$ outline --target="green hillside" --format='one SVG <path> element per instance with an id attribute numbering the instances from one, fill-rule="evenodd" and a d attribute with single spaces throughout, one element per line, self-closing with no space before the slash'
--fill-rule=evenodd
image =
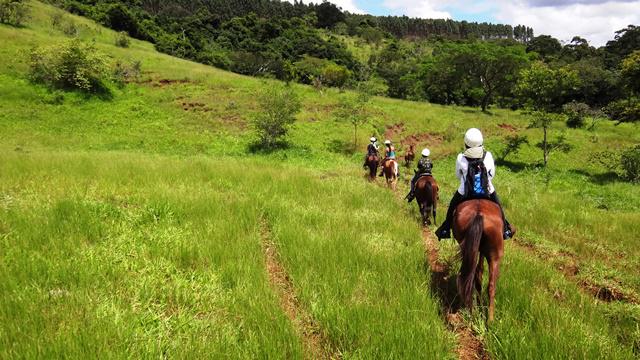
<path id="1" fill-rule="evenodd" d="M 68 41 L 66 33 L 50 25 L 57 8 L 31 1 L 31 17 L 22 27 L 0 26 L 0 278 L 0 358 L 120 358 L 124 357 L 235 358 L 456 358 L 465 344 L 460 328 L 469 330 L 491 358 L 632 358 L 640 352 L 640 249 L 636 246 L 640 229 L 640 192 L 637 186 L 619 179 L 589 159 L 598 151 L 627 148 L 640 142 L 638 124 L 599 122 L 594 130 L 568 129 L 560 122 L 550 128 L 552 137 L 564 134 L 569 152 L 553 152 L 547 169 L 538 166 L 543 156 L 535 144 L 542 139 L 542 130 L 528 128 L 529 116 L 504 109 L 483 113 L 476 109 L 374 97 L 371 123 L 359 129 L 360 148 L 371 134 L 391 138 L 402 147 L 412 143 L 432 149 L 435 176 L 442 188 L 439 221 L 456 186 L 453 164 L 466 128 L 482 128 L 489 150 L 500 153 L 506 136 L 516 133 L 529 136 L 531 143 L 498 167 L 495 183 L 519 235 L 507 244 L 497 292 L 496 322 L 485 327 L 482 311 L 461 313 L 462 325 L 455 326 L 448 320 L 448 299 L 433 287 L 417 208 L 402 201 L 411 170 L 403 169 L 398 193 L 364 180 L 361 168 L 362 154 L 348 151 L 354 128 L 334 115 L 343 91 L 292 84 L 304 106 L 290 135 L 291 147 L 266 154 L 249 152 L 251 119 L 260 111 L 255 95 L 279 82 L 239 75 L 158 53 L 151 44 L 133 39 L 129 48 L 115 47 L 116 33 L 84 18 L 65 13 L 77 26 L 78 38 L 94 44 L 114 62 L 141 61 L 142 76 L 120 88 L 113 85 L 110 96 L 89 96 L 78 92 L 47 89 L 28 80 L 28 59 L 32 48 Z M 448 278 L 455 279 L 457 245 L 450 240 L 437 245 L 441 262 L 448 265 Z"/>

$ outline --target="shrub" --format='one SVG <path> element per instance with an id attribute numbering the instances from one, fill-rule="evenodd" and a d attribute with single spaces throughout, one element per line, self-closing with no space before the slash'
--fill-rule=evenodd
<path id="1" fill-rule="evenodd" d="M 115 41 L 115 45 L 119 47 L 126 48 L 128 48 L 130 44 L 130 41 L 128 36 L 126 32 L 122 31 L 116 34 Z"/>
<path id="2" fill-rule="evenodd" d="M 584 127 L 586 123 L 585 118 L 591 114 L 591 108 L 586 104 L 574 101 L 571 102 L 563 105 L 563 113 L 567 116 L 566 125 L 571 128 L 580 128 Z"/>
<path id="3" fill-rule="evenodd" d="M 86 44 L 76 38 L 63 43 L 48 47 L 37 48 L 32 51 L 30 61 L 30 78 L 34 81 L 56 88 L 67 89 L 75 89 L 87 92 L 98 92 L 106 89 L 104 82 L 108 77 L 108 66 L 105 56 L 98 52 L 94 44 Z"/>
<path id="4" fill-rule="evenodd" d="M 29 11 L 28 7 L 25 1 L 21 0 L 0 0 L 0 23 L 3 23 L 16 26 L 20 26 L 28 17 Z"/>
<path id="5" fill-rule="evenodd" d="M 286 145 L 285 137 L 288 131 L 295 121 L 295 116 L 301 109 L 301 103 L 298 96 L 291 87 L 268 86 L 258 98 L 259 106 L 258 114 L 254 118 L 252 123 L 257 137 L 257 141 L 254 145 L 254 149 L 271 150 Z"/>
<path id="6" fill-rule="evenodd" d="M 78 35 L 78 29 L 74 21 L 66 16 L 63 12 L 56 12 L 51 15 L 51 24 L 53 28 L 62 31 L 66 35 L 72 37 Z"/>
<path id="7" fill-rule="evenodd" d="M 121 87 L 125 85 L 126 83 L 137 80 L 139 78 L 141 71 L 141 61 L 134 61 L 129 64 L 124 63 L 120 61 L 117 61 L 114 66 L 112 76 L 114 81 L 117 85 Z"/>
<path id="8" fill-rule="evenodd" d="M 529 143 L 528 139 L 526 135 L 512 134 L 514 135 L 509 135 L 504 138 L 505 147 L 501 154 L 500 159 L 505 160 L 508 155 L 512 154 L 516 154 L 520 149 L 522 145 Z"/>
<path id="9" fill-rule="evenodd" d="M 640 101 L 636 98 L 632 98 L 627 100 L 619 100 L 612 102 L 606 106 L 603 110 L 611 119 L 620 122 L 631 122 L 640 121 Z"/>
<path id="10" fill-rule="evenodd" d="M 74 21 L 70 20 L 65 22 L 61 25 L 61 29 L 64 34 L 71 37 L 75 37 L 78 33 L 78 29 Z"/>
<path id="11" fill-rule="evenodd" d="M 620 157 L 620 163 L 623 170 L 627 179 L 632 182 L 640 182 L 640 144 L 635 145 L 635 146 L 623 151 Z"/>

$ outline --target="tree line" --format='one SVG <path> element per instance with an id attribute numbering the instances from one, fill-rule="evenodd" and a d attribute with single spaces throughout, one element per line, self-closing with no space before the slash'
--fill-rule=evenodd
<path id="1" fill-rule="evenodd" d="M 579 114 L 602 111 L 618 121 L 637 121 L 640 117 L 640 102 L 638 98 L 638 54 L 633 52 L 640 50 L 640 28 L 632 25 L 618 31 L 605 47 L 595 48 L 582 38 L 576 36 L 566 45 L 548 35 L 534 36 L 533 29 L 523 25 L 516 26 L 436 19 L 417 19 L 404 16 L 374 16 L 347 13 L 328 2 L 304 4 L 297 1 L 293 3 L 274 0 L 106 0 L 56 0 L 56 4 L 72 12 L 90 17 L 105 25 L 134 37 L 153 42 L 159 51 L 244 74 L 271 77 L 321 86 L 369 88 L 373 94 L 445 104 L 477 106 L 486 111 L 493 106 L 519 108 L 528 107 L 530 100 L 518 84 L 525 79 L 526 70 L 542 68 L 570 74 L 573 81 L 551 99 L 554 111 L 569 103 L 581 104 L 573 109 L 590 109 Z M 348 48 L 344 37 L 350 37 L 372 49 L 366 61 L 355 59 L 358 49 Z"/>

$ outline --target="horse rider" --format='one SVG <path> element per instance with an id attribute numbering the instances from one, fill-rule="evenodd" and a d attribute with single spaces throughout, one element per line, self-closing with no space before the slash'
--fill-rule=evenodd
<path id="1" fill-rule="evenodd" d="M 411 187 L 410 191 L 405 198 L 410 203 L 415 197 L 415 185 L 418 179 L 423 176 L 432 175 L 432 171 L 433 165 L 431 159 L 429 158 L 430 154 L 430 150 L 428 148 L 424 148 L 421 153 L 422 156 L 418 163 L 417 168 L 414 176 L 411 181 Z"/>
<path id="2" fill-rule="evenodd" d="M 367 160 L 370 155 L 374 155 L 378 157 L 379 157 L 379 146 L 375 137 L 370 137 L 370 142 L 367 146 L 367 154 L 365 155 L 363 168 L 367 168 Z"/>
<path id="3" fill-rule="evenodd" d="M 493 157 L 491 152 L 485 151 L 483 145 L 483 136 L 479 129 L 471 128 L 464 135 L 465 151 L 457 156 L 456 165 L 456 175 L 460 180 L 460 185 L 450 202 L 445 221 L 441 225 L 436 231 L 436 234 L 439 239 L 451 237 L 451 227 L 454 211 L 459 204 L 465 200 L 475 198 L 487 198 L 497 204 L 500 208 L 504 225 L 503 234 L 504 239 L 509 239 L 514 235 L 514 231 L 506 218 L 501 204 L 491 180 L 495 175 L 495 166 Z M 474 180 L 468 177 L 470 169 L 482 169 L 478 175 L 474 174 Z M 477 187 L 480 182 L 486 193 L 482 196 L 475 195 L 483 192 Z M 484 179 L 479 182 L 478 179 Z"/>
<path id="4" fill-rule="evenodd" d="M 390 159 L 395 160 L 396 160 L 396 153 L 395 148 L 390 140 L 386 139 L 384 143 L 385 145 L 385 156 L 382 162 L 380 163 L 384 165 L 386 161 Z M 381 177 L 383 176 L 383 172 L 384 166 L 383 166 L 379 175 Z"/>

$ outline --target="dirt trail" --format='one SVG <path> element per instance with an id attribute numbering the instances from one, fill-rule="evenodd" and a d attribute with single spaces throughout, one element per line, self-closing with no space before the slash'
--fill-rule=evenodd
<path id="1" fill-rule="evenodd" d="M 587 279 L 577 277 L 580 271 L 580 261 L 576 255 L 565 252 L 554 253 L 546 251 L 530 244 L 520 242 L 516 239 L 514 243 L 519 249 L 536 257 L 542 260 L 553 258 L 556 269 L 562 273 L 565 278 L 573 282 L 584 292 L 603 302 L 619 301 L 639 305 L 640 301 L 635 294 L 630 293 L 626 293 L 621 289 L 605 285 L 600 285 Z"/>
<path id="2" fill-rule="evenodd" d="M 276 247 L 271 238 L 271 232 L 267 221 L 263 219 L 261 222 L 261 235 L 263 252 L 265 257 L 265 261 L 270 283 L 280 298 L 280 303 L 281 307 L 288 317 L 296 330 L 302 342 L 305 352 L 305 358 L 310 359 L 341 359 L 341 352 L 335 349 L 324 335 L 316 321 L 313 318 L 300 304 L 296 296 L 293 284 L 287 273 L 282 265 L 279 261 Z"/>
<path id="3" fill-rule="evenodd" d="M 455 333 L 458 341 L 457 352 L 460 360 L 491 359 L 482 342 L 464 322 L 461 316 L 458 312 L 460 305 L 457 299 L 457 292 L 455 275 L 450 276 L 448 266 L 439 261 L 437 244 L 437 240 L 429 228 L 425 228 L 422 233 L 426 256 L 432 273 L 432 289 L 440 298 L 442 305 L 442 312 L 445 317 L 448 326 L 451 331 Z"/>

